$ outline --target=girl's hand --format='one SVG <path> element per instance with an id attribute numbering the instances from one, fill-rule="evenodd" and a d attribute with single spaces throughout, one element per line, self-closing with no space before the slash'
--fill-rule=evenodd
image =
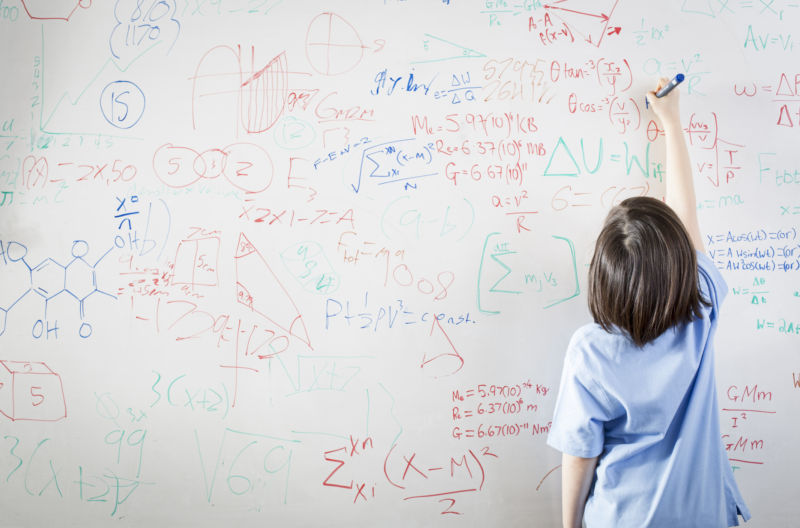
<path id="1" fill-rule="evenodd" d="M 664 86 L 670 82 L 668 78 L 660 78 L 655 90 L 647 92 L 647 99 L 657 117 L 665 129 L 674 126 L 680 127 L 679 104 L 679 95 L 677 86 L 670 93 L 660 98 L 656 97 L 656 93 Z"/>

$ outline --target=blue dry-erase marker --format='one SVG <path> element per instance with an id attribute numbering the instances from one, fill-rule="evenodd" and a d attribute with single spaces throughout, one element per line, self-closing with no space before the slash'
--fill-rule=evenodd
<path id="1" fill-rule="evenodd" d="M 659 90 L 656 94 L 656 97 L 662 97 L 666 95 L 674 88 L 683 81 L 685 77 L 683 73 L 679 73 L 666 85 Z"/>
<path id="2" fill-rule="evenodd" d="M 674 88 L 684 80 L 685 76 L 681 73 L 679 73 L 666 85 L 659 90 L 655 95 L 660 98 L 666 95 Z M 649 102 L 645 96 L 646 108 L 649 108 Z"/>

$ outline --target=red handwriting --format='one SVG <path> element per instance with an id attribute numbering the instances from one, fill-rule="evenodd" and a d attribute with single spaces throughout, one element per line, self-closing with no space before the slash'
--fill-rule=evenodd
<path id="1" fill-rule="evenodd" d="M 156 175 L 164 184 L 174 188 L 188 187 L 201 179 L 215 179 L 222 175 L 232 186 L 249 193 L 258 193 L 267 189 L 271 184 L 274 170 L 271 157 L 264 149 L 254 143 L 234 143 L 220 149 L 214 148 L 199 152 L 191 148 L 175 146 L 169 142 L 157 148 L 153 156 L 153 168 Z"/>
<path id="2" fill-rule="evenodd" d="M 721 409 L 725 418 L 731 420 L 727 424 L 730 428 L 730 433 L 722 433 L 722 439 L 734 468 L 738 468 L 737 464 L 763 465 L 764 463 L 759 457 L 764 450 L 769 447 L 769 439 L 762 436 L 762 428 L 763 420 L 770 420 L 776 412 L 770 408 L 773 403 L 773 392 L 765 389 L 757 384 L 747 384 L 742 386 L 736 385 L 729 385 L 726 392 L 728 404 Z M 748 435 L 748 431 L 757 434 L 755 438 Z"/>
<path id="3" fill-rule="evenodd" d="M 511 112 L 497 113 L 491 112 L 486 114 L 482 113 L 468 113 L 464 114 L 454 113 L 445 115 L 445 124 L 430 124 L 427 116 L 415 114 L 411 115 L 412 131 L 415 136 L 422 134 L 430 135 L 443 132 L 452 134 L 464 131 L 474 132 L 487 137 L 500 133 L 505 133 L 505 138 L 510 138 L 516 134 L 527 135 L 536 133 L 539 129 L 534 116 Z"/>
<path id="4" fill-rule="evenodd" d="M 284 225 L 291 227 L 302 225 L 321 225 L 330 224 L 336 226 L 342 224 L 355 230 L 354 209 L 349 209 L 342 211 L 333 211 L 326 209 L 316 209 L 305 211 L 299 211 L 295 209 L 260 207 L 254 204 L 243 204 L 238 219 L 263 226 Z"/>
<path id="5" fill-rule="evenodd" d="M 42 362 L 35 362 L 0 360 L 0 413 L 12 420 L 19 420 L 49 422 L 61 420 L 67 418 L 67 410 L 61 377 Z"/>

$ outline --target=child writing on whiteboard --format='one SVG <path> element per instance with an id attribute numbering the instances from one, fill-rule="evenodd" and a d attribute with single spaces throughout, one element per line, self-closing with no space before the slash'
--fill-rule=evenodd
<path id="1" fill-rule="evenodd" d="M 610 211 L 599 235 L 589 270 L 588 303 L 594 322 L 578 329 L 571 339 L 566 355 L 548 444 L 562 452 L 562 510 L 564 527 L 687 527 L 718 528 L 738 525 L 739 514 L 746 520 L 751 517 L 737 487 L 721 438 L 714 368 L 713 340 L 720 306 L 728 287 L 706 253 L 697 220 L 695 194 L 689 157 L 679 117 L 678 89 L 658 99 L 652 91 L 646 96 L 664 130 L 666 143 L 666 204 L 650 197 L 629 198 Z M 668 82 L 661 78 L 656 91 Z"/>

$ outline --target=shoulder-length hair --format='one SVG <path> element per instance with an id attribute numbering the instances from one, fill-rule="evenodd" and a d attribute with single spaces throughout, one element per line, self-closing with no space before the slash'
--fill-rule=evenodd
<path id="1" fill-rule="evenodd" d="M 671 208 L 657 199 L 646 197 L 628 198 L 611 210 L 598 237 L 589 270 L 588 293 L 589 308 L 596 323 L 610 333 L 614 326 L 626 332 L 633 342 L 640 347 L 655 339 L 668 329 L 678 324 L 691 321 L 695 317 L 701 317 L 701 304 L 709 305 L 700 294 L 695 250 L 681 221 Z"/>

